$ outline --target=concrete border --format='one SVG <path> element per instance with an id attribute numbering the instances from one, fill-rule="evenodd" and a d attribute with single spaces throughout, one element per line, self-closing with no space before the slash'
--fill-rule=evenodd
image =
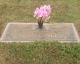
<path id="1" fill-rule="evenodd" d="M 3 37 L 7 31 L 7 30 L 10 25 L 10 24 L 9 22 L 6 26 L 6 29 L 5 27 L 4 31 L 1 36 L 0 41 L 2 42 Z"/>
<path id="2" fill-rule="evenodd" d="M 29 42 L 36 42 L 37 41 L 38 43 L 39 41 L 36 40 L 36 41 L 0 41 L 0 42 L 5 43 L 6 42 L 6 43 L 12 43 L 12 42 L 15 42 L 15 43 L 29 43 Z M 51 43 L 52 41 L 55 42 L 56 41 L 56 42 L 60 42 L 60 43 L 79 43 L 79 41 L 58 41 L 58 40 L 50 40 Z M 41 40 L 46 42 L 49 42 L 49 41 Z M 41 41 L 40 42 L 41 42 Z"/>
<path id="3" fill-rule="evenodd" d="M 4 29 L 4 32 L 2 34 L 0 39 L 0 42 L 3 42 L 4 43 L 6 42 L 6 43 L 11 43 L 11 42 L 20 42 L 20 43 L 23 43 L 23 42 L 35 42 L 35 41 L 2 41 L 3 38 L 6 33 L 9 26 L 12 24 L 20 24 L 21 23 L 21 24 L 36 24 L 37 25 L 37 23 L 22 23 L 22 22 L 11 22 L 7 24 L 6 28 Z M 79 39 L 78 33 L 75 27 L 75 28 L 73 23 L 65 23 L 65 24 L 71 24 L 75 33 L 75 35 L 77 39 L 77 41 L 59 41 L 57 40 L 58 42 L 65 43 L 65 42 L 70 43 L 74 42 L 75 44 L 76 42 L 80 42 L 80 39 Z M 45 23 L 45 25 L 49 25 L 50 24 L 50 25 L 53 25 L 54 23 Z M 51 40 L 51 41 L 56 41 L 56 40 Z M 64 23 L 60 23 L 60 24 L 64 24 Z M 58 23 L 55 23 L 55 24 L 58 24 Z M 36 40 L 37 41 L 37 40 Z M 44 41 L 45 41 L 45 40 Z"/>
<path id="4" fill-rule="evenodd" d="M 75 33 L 75 35 L 77 39 L 78 42 L 80 42 L 80 41 L 77 30 L 76 29 L 74 24 L 72 24 L 73 29 Z"/>

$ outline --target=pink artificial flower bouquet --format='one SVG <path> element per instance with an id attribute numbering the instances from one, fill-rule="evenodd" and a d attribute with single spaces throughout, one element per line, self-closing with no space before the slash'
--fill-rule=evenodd
<path id="1" fill-rule="evenodd" d="M 35 16 L 38 21 L 39 28 L 42 28 L 43 26 L 43 22 L 49 19 L 50 18 L 51 10 L 51 6 L 49 5 L 44 5 L 38 8 L 36 8 L 36 10 L 34 12 L 34 18 Z"/>

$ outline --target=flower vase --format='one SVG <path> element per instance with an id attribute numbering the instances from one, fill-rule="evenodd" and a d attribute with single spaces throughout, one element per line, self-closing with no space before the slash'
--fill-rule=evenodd
<path id="1" fill-rule="evenodd" d="M 38 21 L 38 28 L 41 29 L 43 28 L 43 21 L 41 17 Z"/>

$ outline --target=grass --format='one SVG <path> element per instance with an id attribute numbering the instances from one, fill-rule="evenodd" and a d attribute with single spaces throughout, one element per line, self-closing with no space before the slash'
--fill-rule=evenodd
<path id="1" fill-rule="evenodd" d="M 0 43 L 0 64 L 80 64 L 80 44 L 75 43 L 71 44 L 73 43 L 66 44 L 62 44 L 58 42 L 43 42 L 45 41 L 41 42 L 27 43 L 12 43 L 6 44 L 8 43 Z M 75 25 L 78 31 L 80 32 L 80 0 L 0 0 L 0 35 L 1 35 L 5 27 L 8 22 L 37 22 L 35 18 L 33 16 L 33 12 L 35 8 L 43 4 L 51 4 L 52 8 L 52 12 L 51 17 L 49 21 L 49 23 L 60 22 L 73 22 Z"/>
<path id="2" fill-rule="evenodd" d="M 33 12 L 35 9 L 37 7 L 44 4 L 50 4 L 52 8 L 52 13 L 51 17 L 49 21 L 50 23 L 59 22 L 71 22 L 76 23 L 74 24 L 78 27 L 80 27 L 79 24 L 80 26 L 80 10 L 79 12 L 80 8 L 80 0 L 0 0 L 0 35 L 2 33 L 3 29 L 1 28 L 5 28 L 5 25 L 9 22 L 17 22 L 15 21 L 20 22 L 38 22 L 36 20 L 33 16 Z M 78 28 L 79 33 L 80 31 L 80 29 Z"/>
<path id="3" fill-rule="evenodd" d="M 72 44 L 73 43 L 65 44 L 66 43 L 62 44 L 58 42 L 35 42 L 33 43 L 23 43 L 25 44 L 21 43 L 12 43 L 8 44 L 0 43 L 0 64 L 80 64 L 80 45 L 76 43 Z"/>

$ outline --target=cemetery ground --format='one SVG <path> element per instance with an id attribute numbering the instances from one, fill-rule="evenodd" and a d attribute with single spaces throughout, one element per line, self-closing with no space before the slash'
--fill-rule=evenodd
<path id="1" fill-rule="evenodd" d="M 33 43 L 0 43 L 0 64 L 65 64 L 63 63 L 68 64 L 80 64 L 80 44 L 78 43 L 61 43 L 53 41 L 54 42 L 48 42 L 42 41 L 44 42 L 37 42 L 37 41 Z M 31 0 L 0 0 L 0 35 L 1 35 L 8 22 L 23 22 L 27 23 L 27 22 L 31 23 L 32 22 L 37 22 L 35 18 L 33 18 L 33 9 L 34 11 L 36 7 L 41 5 L 42 4 L 49 4 L 47 3 L 51 4 L 52 8 L 53 8 L 52 11 L 51 17 L 49 21 L 49 23 L 56 23 L 54 22 L 61 23 L 66 22 L 70 23 L 74 23 L 78 31 L 79 34 L 80 32 L 80 0 L 40 0 L 42 1 L 38 0 L 33 0 L 35 1 Z"/>

